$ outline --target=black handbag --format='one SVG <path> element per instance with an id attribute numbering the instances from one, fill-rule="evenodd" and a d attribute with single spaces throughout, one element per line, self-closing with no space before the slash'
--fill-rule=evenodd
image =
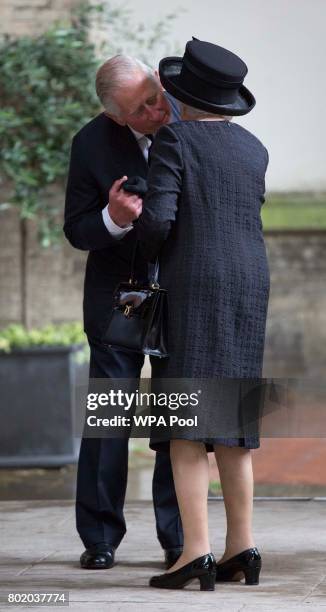
<path id="1" fill-rule="evenodd" d="M 131 273 L 129 282 L 123 282 L 118 285 L 113 295 L 113 311 L 109 323 L 102 340 L 108 346 L 122 351 L 142 353 L 163 358 L 168 356 L 167 335 L 167 291 L 160 288 L 158 281 L 159 269 L 158 258 L 152 268 L 151 280 L 148 284 L 139 284 L 134 278 L 135 261 L 138 243 L 136 242 L 132 258 Z"/>

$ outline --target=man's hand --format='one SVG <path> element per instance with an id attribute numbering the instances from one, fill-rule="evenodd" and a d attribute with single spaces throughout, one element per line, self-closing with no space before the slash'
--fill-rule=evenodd
<path id="1" fill-rule="evenodd" d="M 123 176 L 122 178 L 114 182 L 109 192 L 109 213 L 112 220 L 115 224 L 122 228 L 126 226 L 139 217 L 142 211 L 142 200 L 138 195 L 129 193 L 120 188 L 122 184 L 127 178 L 127 176 Z"/>

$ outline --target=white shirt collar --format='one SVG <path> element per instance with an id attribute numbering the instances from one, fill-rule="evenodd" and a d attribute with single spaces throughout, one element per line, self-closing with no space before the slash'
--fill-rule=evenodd
<path id="1" fill-rule="evenodd" d="M 144 134 L 143 134 L 135 130 L 128 125 L 129 128 L 132 132 L 137 140 L 139 140 L 144 136 L 146 135 Z"/>

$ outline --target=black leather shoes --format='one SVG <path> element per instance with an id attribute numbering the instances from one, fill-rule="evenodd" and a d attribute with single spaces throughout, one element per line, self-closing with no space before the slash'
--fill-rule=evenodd
<path id="1" fill-rule="evenodd" d="M 80 558 L 80 562 L 81 568 L 86 569 L 107 569 L 111 568 L 114 564 L 114 556 L 115 552 L 114 548 L 107 546 L 109 545 L 101 544 L 86 549 Z"/>
<path id="2" fill-rule="evenodd" d="M 216 578 L 216 563 L 213 554 L 209 553 L 196 559 L 177 570 L 173 572 L 155 576 L 150 579 L 149 585 L 156 588 L 173 589 L 180 589 L 182 588 L 195 579 L 200 579 L 200 591 L 214 591 Z"/>
<path id="3" fill-rule="evenodd" d="M 165 560 L 165 568 L 168 569 L 174 565 L 182 553 L 183 549 L 182 547 L 175 547 L 177 548 L 166 549 L 164 550 Z"/>
<path id="4" fill-rule="evenodd" d="M 237 555 L 222 563 L 216 563 L 216 582 L 221 582 L 240 581 L 244 573 L 246 585 L 259 585 L 259 576 L 262 564 L 261 557 L 257 548 L 253 547 L 241 552 Z"/>

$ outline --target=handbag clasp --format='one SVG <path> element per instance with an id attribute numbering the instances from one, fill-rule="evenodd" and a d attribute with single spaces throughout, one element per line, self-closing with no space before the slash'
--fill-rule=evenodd
<path id="1" fill-rule="evenodd" d="M 126 304 L 123 314 L 128 318 L 130 315 L 131 317 L 131 312 L 133 308 L 133 306 L 129 304 Z"/>

